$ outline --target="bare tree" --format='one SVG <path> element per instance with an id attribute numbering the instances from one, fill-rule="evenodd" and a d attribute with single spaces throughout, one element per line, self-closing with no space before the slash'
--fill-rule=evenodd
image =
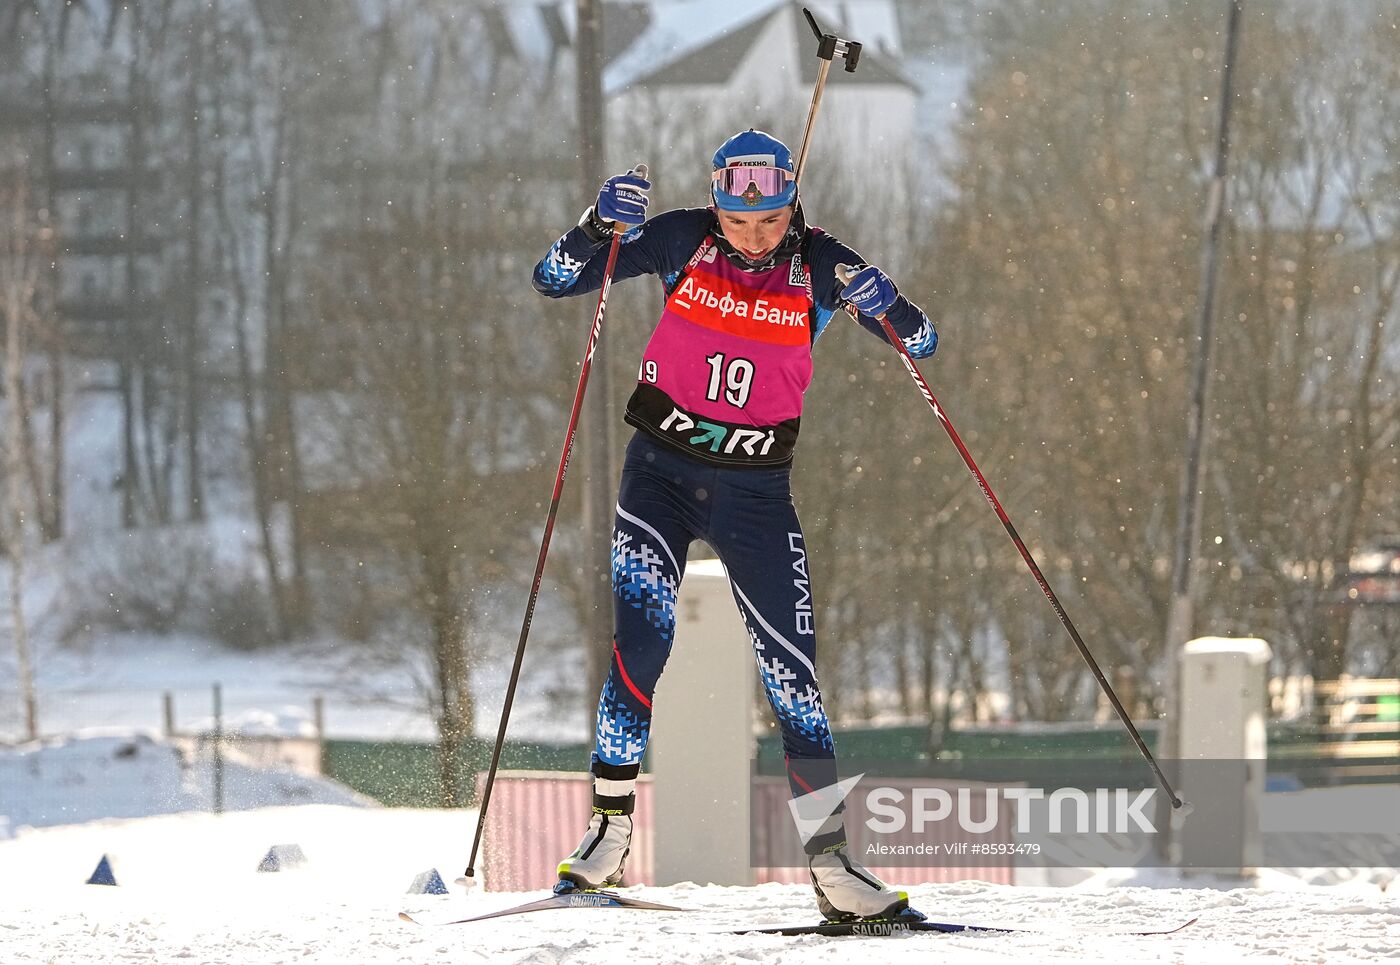
<path id="1" fill-rule="evenodd" d="M 52 258 L 52 233 L 47 224 L 47 212 L 34 206 L 28 170 L 30 158 L 8 139 L 0 147 L 0 250 L 0 318 L 5 324 L 5 351 L 3 383 L 6 406 L 4 463 L 6 488 L 4 543 L 8 564 L 8 594 L 26 736 L 32 741 L 38 737 L 38 703 L 28 625 L 23 608 L 30 525 L 28 490 L 32 490 L 33 478 L 28 470 L 34 463 L 27 423 L 29 405 L 26 382 L 27 360 L 26 335 L 38 325 L 35 300 L 44 265 Z"/>
<path id="2" fill-rule="evenodd" d="M 1368 122 L 1376 102 L 1395 97 L 1394 53 L 1375 44 L 1362 11 L 1336 8 L 1251 25 L 1260 52 L 1245 60 L 1251 94 L 1246 120 L 1235 260 L 1246 269 L 1234 286 L 1223 347 L 1223 372 L 1215 390 L 1235 415 L 1217 428 L 1223 448 L 1210 471 L 1218 509 L 1205 518 L 1226 548 L 1210 574 L 1213 619 L 1230 627 L 1268 633 L 1284 668 L 1326 679 L 1348 671 L 1348 625 L 1353 609 L 1345 604 L 1339 579 L 1358 546 L 1394 508 L 1394 499 L 1374 483 L 1388 460 L 1379 417 L 1397 385 L 1385 326 L 1395 311 L 1397 223 L 1390 217 L 1387 148 Z M 1348 45 L 1367 55 L 1360 70 L 1355 56 L 1322 44 L 1323 37 L 1350 37 Z"/>
<path id="3" fill-rule="evenodd" d="M 468 648 L 469 623 L 484 583 L 525 583 L 526 567 L 513 565 L 542 518 L 535 510 L 546 490 L 536 479 L 547 465 L 560 416 L 551 401 L 576 340 L 520 309 L 537 252 L 534 232 L 557 218 L 539 187 L 564 166 L 524 160 L 532 134 L 523 121 L 485 131 L 460 111 L 484 95 L 471 63 L 478 53 L 454 26 L 455 5 L 428 2 L 396 11 L 365 41 L 381 50 L 374 73 L 357 80 L 375 110 L 308 128 L 306 138 L 336 136 L 346 147 L 316 197 L 334 185 L 339 203 L 323 223 L 321 264 L 305 275 L 309 308 L 296 335 L 303 350 L 288 371 L 322 390 L 319 403 L 305 400 L 320 445 L 334 454 L 334 480 L 319 475 L 311 499 L 319 532 L 344 540 L 372 538 L 383 551 L 399 620 L 392 644 L 425 658 L 427 689 L 439 735 L 439 791 L 444 804 L 464 804 L 467 789 L 461 770 L 471 751 L 477 710 L 472 688 L 474 670 L 500 654 Z M 418 70 L 423 50 L 432 50 L 436 73 Z M 530 83 L 519 73 L 500 76 L 497 83 Z"/>
<path id="4" fill-rule="evenodd" d="M 1167 19 L 1130 15 L 1130 27 L 1114 27 L 1126 7 L 1114 0 L 1043 11 L 1011 0 L 989 5 L 1002 33 L 982 38 L 949 175 L 954 191 L 927 264 L 944 270 L 952 290 L 939 371 L 954 381 L 945 400 L 960 422 L 990 441 L 985 467 L 1074 618 L 1105 665 L 1130 667 L 1148 685 L 1162 654 L 1173 517 L 1171 444 L 1186 406 L 1184 374 L 1205 163 L 1211 144 L 1220 7 L 1189 7 Z M 1344 667 L 1345 616 L 1335 578 L 1359 540 L 1393 515 L 1395 499 L 1374 480 L 1389 466 L 1394 448 L 1379 420 L 1396 386 L 1390 346 L 1395 228 L 1385 205 L 1385 127 L 1363 123 L 1393 81 L 1395 52 L 1361 8 L 1282 12 L 1255 5 L 1243 34 L 1238 180 L 1221 313 L 1217 413 L 1206 458 L 1201 627 L 1266 635 L 1287 664 L 1323 674 Z M 1012 685 L 1024 713 L 1075 713 L 1074 662 L 1058 680 L 1051 667 L 1066 648 L 1015 603 L 1026 579 L 1008 572 L 990 591 L 994 624 L 1006 630 L 1013 657 Z M 1353 35 L 1368 57 L 1364 70 L 1326 38 Z"/>

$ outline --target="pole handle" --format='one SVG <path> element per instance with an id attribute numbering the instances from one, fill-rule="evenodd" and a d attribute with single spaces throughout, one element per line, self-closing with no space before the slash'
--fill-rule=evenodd
<path id="1" fill-rule="evenodd" d="M 844 264 L 838 264 L 835 268 L 835 275 L 837 279 L 842 285 L 843 289 L 849 285 L 853 279 L 855 274 L 855 267 Z M 853 319 L 857 317 L 857 311 L 852 305 L 848 304 L 844 307 L 847 312 Z M 887 320 L 885 315 L 881 314 L 876 320 L 883 322 Z"/>

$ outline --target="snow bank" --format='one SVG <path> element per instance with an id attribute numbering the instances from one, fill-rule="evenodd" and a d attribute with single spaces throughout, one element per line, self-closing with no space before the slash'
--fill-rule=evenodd
<path id="1" fill-rule="evenodd" d="M 0 751 L 0 828 L 8 821 L 11 835 L 30 828 L 212 809 L 213 796 L 213 765 L 208 754 L 193 755 L 148 733 L 120 730 L 113 732 L 87 731 L 72 737 L 48 740 Z M 224 761 L 224 809 L 239 810 L 285 804 L 336 804 L 364 806 L 374 803 L 336 782 L 283 769 L 249 767 L 232 757 Z"/>

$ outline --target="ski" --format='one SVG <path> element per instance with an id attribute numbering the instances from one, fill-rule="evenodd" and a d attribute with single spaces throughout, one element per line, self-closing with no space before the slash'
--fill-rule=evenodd
<path id="1" fill-rule="evenodd" d="M 919 932 L 945 933 L 980 932 L 1018 934 L 1052 934 L 1052 932 L 1032 927 L 1010 927 L 909 918 L 890 918 L 809 924 L 726 928 L 701 931 L 685 931 L 692 934 L 762 934 L 780 936 L 794 936 L 813 935 L 833 937 L 889 937 Z M 1174 934 L 1198 921 L 1195 917 L 1171 927 L 1158 929 L 1095 931 L 1096 935 L 1149 936 Z"/>
<path id="2" fill-rule="evenodd" d="M 423 926 L 456 925 L 521 914 L 559 909 L 594 908 L 610 908 L 682 912 L 686 909 L 622 895 L 610 891 L 596 890 L 574 890 L 489 913 L 463 918 L 438 921 L 420 919 L 406 912 L 399 912 L 399 918 L 404 921 Z"/>

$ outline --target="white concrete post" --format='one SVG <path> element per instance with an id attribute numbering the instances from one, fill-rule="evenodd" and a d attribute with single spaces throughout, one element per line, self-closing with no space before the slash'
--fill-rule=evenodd
<path id="1" fill-rule="evenodd" d="M 1268 664 L 1272 652 L 1264 639 L 1206 637 L 1192 640 L 1183 647 L 1181 670 L 1181 714 L 1178 722 L 1183 773 L 1183 794 L 1195 808 L 1181 829 L 1182 866 L 1189 869 L 1211 868 L 1219 874 L 1245 876 L 1262 862 L 1259 813 L 1264 790 L 1267 752 Z M 1194 760 L 1242 762 L 1217 768 L 1191 764 Z"/>
<path id="2" fill-rule="evenodd" d="M 653 857 L 655 885 L 689 881 L 729 885 L 752 885 L 755 877 L 750 865 L 749 814 L 750 767 L 754 752 L 753 728 L 755 663 L 746 628 L 738 612 L 725 571 L 717 559 L 688 562 L 677 608 L 677 635 L 655 695 L 649 754 L 653 785 L 654 838 Z"/>

